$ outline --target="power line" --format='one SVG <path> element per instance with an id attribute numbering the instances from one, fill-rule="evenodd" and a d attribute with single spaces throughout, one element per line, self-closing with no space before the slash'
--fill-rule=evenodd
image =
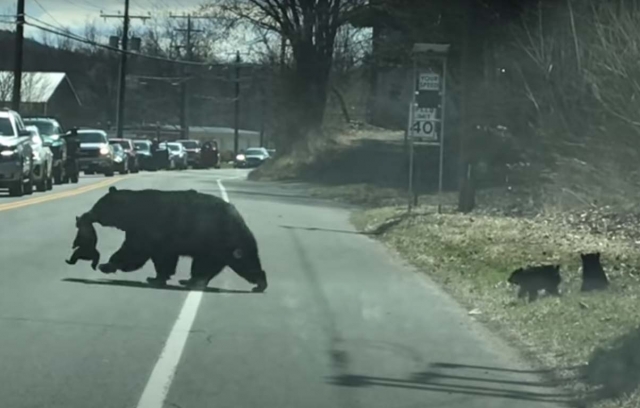
<path id="1" fill-rule="evenodd" d="M 145 54 L 140 53 L 127 50 L 127 51 L 91 40 L 75 35 L 48 28 L 35 23 L 25 22 L 24 24 L 52 34 L 67 38 L 79 42 L 108 50 L 114 52 L 121 53 L 125 53 L 129 55 L 168 63 L 205 67 L 226 66 L 235 66 L 236 64 L 232 62 L 226 63 L 200 62 L 179 60 Z M 251 67 L 255 64 L 241 63 L 240 66 Z"/>
<path id="2" fill-rule="evenodd" d="M 63 28 L 63 25 L 52 16 L 42 5 L 39 0 L 34 0 L 35 2 L 43 12 L 61 28 Z"/>

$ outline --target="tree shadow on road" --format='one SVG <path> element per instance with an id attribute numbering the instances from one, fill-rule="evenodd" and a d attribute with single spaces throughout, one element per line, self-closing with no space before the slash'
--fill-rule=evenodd
<path id="1" fill-rule="evenodd" d="M 571 379 L 562 380 L 539 378 L 535 374 L 542 374 L 541 370 L 521 370 L 505 368 L 441 363 L 431 364 L 432 370 L 414 373 L 405 378 L 398 378 L 378 376 L 348 374 L 329 378 L 329 383 L 337 386 L 358 388 L 373 387 L 388 387 L 402 389 L 477 396 L 482 397 L 508 399 L 534 402 L 563 404 L 576 407 L 583 406 L 585 396 L 559 389 L 563 382 L 571 382 Z M 464 370 L 462 374 L 451 370 Z M 470 373 L 471 370 L 477 370 L 481 372 Z M 504 378 L 505 372 L 509 376 Z"/>
<path id="2" fill-rule="evenodd" d="M 158 286 L 151 285 L 145 282 L 113 279 L 95 279 L 65 278 L 61 281 L 67 282 L 78 283 L 90 285 L 109 286 L 117 286 L 134 288 L 145 289 L 180 291 L 196 291 L 191 289 L 181 286 L 172 285 Z M 230 294 L 257 294 L 247 290 L 241 290 L 225 289 L 213 287 L 208 287 L 201 291 L 207 293 Z"/>

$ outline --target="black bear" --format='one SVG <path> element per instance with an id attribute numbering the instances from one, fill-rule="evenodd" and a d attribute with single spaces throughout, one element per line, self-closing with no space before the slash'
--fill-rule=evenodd
<path id="1" fill-rule="evenodd" d="M 558 287 L 561 282 L 560 270 L 560 265 L 542 265 L 540 266 L 530 266 L 526 268 L 519 268 L 510 275 L 508 282 L 519 286 L 518 298 L 524 298 L 528 293 L 529 301 L 535 301 L 538 296 L 538 291 L 544 289 L 547 294 L 559 295 Z"/>
<path id="2" fill-rule="evenodd" d="M 256 285 L 253 292 L 263 292 L 267 286 L 266 274 L 262 268 L 255 237 L 233 205 L 215 196 L 191 190 L 186 191 L 136 190 L 119 190 L 111 186 L 108 193 L 97 201 L 90 211 L 81 217 L 92 223 L 96 222 L 104 227 L 113 227 L 124 231 L 126 236 L 123 244 L 110 258 L 108 263 L 100 265 L 100 270 L 106 273 L 118 271 L 133 271 L 139 269 L 151 258 L 156 270 L 156 277 L 148 279 L 150 283 L 163 284 L 174 274 L 180 256 L 192 257 L 191 278 L 179 282 L 187 286 L 205 286 L 227 265 L 248 282 Z"/>
<path id="3" fill-rule="evenodd" d="M 77 233 L 72 245 L 72 249 L 74 250 L 70 259 L 64 261 L 68 264 L 75 265 L 78 260 L 87 260 L 92 262 L 91 266 L 95 271 L 100 259 L 100 252 L 96 249 L 98 238 L 94 227 L 91 222 L 87 222 L 79 217 L 76 217 L 76 223 Z"/>
<path id="4" fill-rule="evenodd" d="M 608 279 L 604 271 L 600 261 L 600 252 L 595 253 L 581 254 L 582 264 L 582 282 L 581 291 L 585 292 L 589 291 L 606 289 L 608 287 L 609 283 Z"/>

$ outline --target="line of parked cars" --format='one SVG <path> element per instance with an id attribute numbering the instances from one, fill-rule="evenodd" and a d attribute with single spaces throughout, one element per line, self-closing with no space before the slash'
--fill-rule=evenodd
<path id="1" fill-rule="evenodd" d="M 7 188 L 11 196 L 21 196 L 25 194 L 32 194 L 34 190 L 43 191 L 51 190 L 54 184 L 73 183 L 78 183 L 79 173 L 75 159 L 75 150 L 78 146 L 75 131 L 66 132 L 54 118 L 22 117 L 19 113 L 3 107 L 0 111 L 0 188 Z"/>
<path id="2" fill-rule="evenodd" d="M 108 177 L 113 176 L 116 172 L 121 174 L 136 173 L 142 170 L 154 171 L 163 169 L 176 170 L 191 168 L 220 168 L 220 155 L 216 141 L 180 140 L 159 142 L 147 140 L 109 138 L 106 132 L 100 129 L 76 128 L 66 131 L 56 118 L 47 116 L 22 116 L 17 112 L 5 108 L 0 110 L 0 188 L 8 189 L 11 196 L 20 196 L 33 193 L 34 189 L 41 191 L 51 190 L 53 186 L 68 183 L 78 183 L 80 172 L 87 174 L 103 174 Z M 272 152 L 262 148 L 249 148 L 237 155 L 233 165 L 238 168 L 257 167 L 272 156 Z"/>

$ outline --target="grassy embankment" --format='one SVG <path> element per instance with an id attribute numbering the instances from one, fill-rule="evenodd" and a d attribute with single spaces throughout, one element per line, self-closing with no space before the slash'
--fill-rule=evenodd
<path id="1" fill-rule="evenodd" d="M 537 185 L 507 186 L 478 193 L 478 209 L 468 216 L 454 213 L 455 193 L 447 193 L 440 197 L 423 194 L 418 210 L 407 216 L 405 206 L 402 135 L 368 129 L 350 132 L 346 137 L 338 138 L 313 157 L 289 157 L 277 160 L 252 173 L 251 178 L 257 180 L 294 180 L 314 183 L 309 193 L 314 196 L 345 201 L 361 207 L 353 215 L 353 222 L 362 231 L 378 231 L 377 237 L 446 289 L 478 319 L 486 323 L 514 344 L 537 365 L 552 370 L 554 376 L 579 395 L 581 406 L 606 407 L 640 407 L 640 268 L 640 223 L 632 211 L 637 199 L 632 178 L 621 178 L 612 166 L 595 168 L 576 158 L 559 158 L 548 183 Z M 563 280 L 561 298 L 545 297 L 531 304 L 515 299 L 515 289 L 506 284 L 506 278 L 516 268 L 524 265 L 547 262 L 560 263 Z M 600 251 L 612 286 L 607 292 L 594 294 L 580 294 L 580 253 Z M 437 214 L 437 203 L 443 204 L 443 213 Z"/>

